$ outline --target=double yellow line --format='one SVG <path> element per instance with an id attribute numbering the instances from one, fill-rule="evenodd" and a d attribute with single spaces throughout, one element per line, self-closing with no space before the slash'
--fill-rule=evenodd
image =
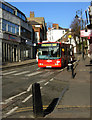
<path id="1" fill-rule="evenodd" d="M 26 111 L 24 112 L 28 111 L 32 111 L 33 109 L 33 107 L 23 107 L 25 108 L 20 108 L 15 111 L 16 112 L 23 112 Z M 48 106 L 49 105 L 44 105 L 46 106 L 43 106 L 44 111 Z"/>
<path id="2" fill-rule="evenodd" d="M 92 108 L 92 106 L 88 105 L 89 106 L 85 105 L 83 106 L 78 106 L 66 105 L 58 105 L 57 107 L 58 109 L 67 108 Z M 32 111 L 33 109 L 33 107 L 23 107 L 25 108 L 20 108 L 15 111 L 15 112 L 19 113 L 17 112 L 21 112 Z M 49 105 L 44 105 L 43 108 L 44 111 L 48 106 Z"/>

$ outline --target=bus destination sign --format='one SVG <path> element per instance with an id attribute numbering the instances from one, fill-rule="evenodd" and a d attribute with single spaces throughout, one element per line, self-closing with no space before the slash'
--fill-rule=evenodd
<path id="1" fill-rule="evenodd" d="M 41 47 L 54 47 L 59 46 L 57 45 L 59 44 L 55 43 L 50 44 L 52 43 L 48 43 L 44 44 L 41 44 Z"/>

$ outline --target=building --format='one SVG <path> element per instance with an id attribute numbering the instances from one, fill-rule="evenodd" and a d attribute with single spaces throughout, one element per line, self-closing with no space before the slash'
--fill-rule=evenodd
<path id="1" fill-rule="evenodd" d="M 45 21 L 44 17 L 35 17 L 34 12 L 31 12 L 30 10 L 30 16 L 31 17 L 27 18 L 30 23 L 32 26 L 35 32 L 35 42 L 39 43 L 40 42 L 45 41 L 43 40 L 47 40 L 47 35 L 46 37 L 47 33 L 46 35 L 47 30 Z"/>
<path id="2" fill-rule="evenodd" d="M 58 26 L 60 25 L 56 24 L 52 24 L 52 28 L 48 28 L 47 35 L 47 40 L 51 42 L 55 42 L 59 40 L 67 31 L 69 29 L 65 29 Z"/>
<path id="3" fill-rule="evenodd" d="M 0 44 L 2 48 L 2 61 L 3 63 L 10 62 L 15 62 L 22 61 L 28 59 L 33 58 L 33 48 L 32 44 L 33 38 L 33 32 L 32 27 L 29 23 L 28 25 L 27 19 L 24 13 L 23 13 L 18 9 L 10 4 L 6 2 L 0 2 Z"/>

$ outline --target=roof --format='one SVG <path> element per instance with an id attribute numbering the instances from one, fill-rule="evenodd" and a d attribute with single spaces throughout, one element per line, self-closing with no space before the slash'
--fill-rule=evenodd
<path id="1" fill-rule="evenodd" d="M 34 21 L 33 21 L 28 22 L 32 25 L 40 25 L 38 22 Z"/>

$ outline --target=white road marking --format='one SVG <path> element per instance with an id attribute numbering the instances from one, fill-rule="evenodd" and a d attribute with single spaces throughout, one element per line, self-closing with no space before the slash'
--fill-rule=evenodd
<path id="1" fill-rule="evenodd" d="M 6 104 L 12 101 L 12 99 L 9 99 L 5 100 L 6 101 L 2 103 L 5 104 Z"/>
<path id="2" fill-rule="evenodd" d="M 13 99 L 26 93 L 28 91 L 23 91 L 25 92 L 22 92 L 16 95 L 5 100 L 5 102 L 0 102 L 0 104 L 6 104 L 12 101 L 12 99 Z"/>
<path id="3" fill-rule="evenodd" d="M 43 85 L 46 85 L 50 82 L 47 82 Z"/>
<path id="4" fill-rule="evenodd" d="M 47 80 L 43 80 L 36 83 L 41 83 Z"/>
<path id="5" fill-rule="evenodd" d="M 32 94 L 30 95 L 21 102 L 24 103 L 29 100 L 32 96 Z"/>
<path id="6" fill-rule="evenodd" d="M 19 75 L 24 74 L 29 72 L 31 71 L 24 71 L 19 73 L 13 74 L 15 75 Z"/>
<path id="7" fill-rule="evenodd" d="M 2 72 L 7 72 L 5 71 L 10 72 L 7 70 L 2 70 Z M 10 69 L 10 71 L 16 70 L 14 69 Z"/>
<path id="8" fill-rule="evenodd" d="M 54 73 L 55 72 L 46 72 L 46 73 L 39 76 L 43 77 L 46 77 Z"/>
<path id="9" fill-rule="evenodd" d="M 8 100 L 12 100 L 13 99 L 26 93 L 28 91 L 23 91 L 25 92 L 22 92 L 14 96 L 9 98 Z"/>
<path id="10" fill-rule="evenodd" d="M 63 69 L 59 70 L 61 71 L 65 70 Z"/>
<path id="11" fill-rule="evenodd" d="M 11 74 L 16 72 L 18 71 L 10 71 L 12 72 L 4 73 L 2 74 L 5 75 Z"/>
<path id="12" fill-rule="evenodd" d="M 31 89 L 32 87 L 32 85 L 31 83 L 27 90 L 28 93 Z"/>
<path id="13" fill-rule="evenodd" d="M 19 108 L 17 107 L 15 107 L 7 113 L 5 114 L 10 115 L 12 113 L 17 109 Z"/>
<path id="14" fill-rule="evenodd" d="M 48 81 L 53 81 L 54 79 L 53 78 Z"/>
<path id="15" fill-rule="evenodd" d="M 3 104 L 7 104 L 4 102 L 0 102 L 1 106 Z"/>
<path id="16" fill-rule="evenodd" d="M 36 75 L 43 72 L 44 71 L 37 71 L 39 72 L 35 72 L 30 74 L 25 75 L 25 76 L 29 76 L 28 77 Z"/>
<path id="17" fill-rule="evenodd" d="M 37 70 L 41 69 L 39 68 L 35 69 Z"/>
<path id="18" fill-rule="evenodd" d="M 41 90 L 43 87 L 40 87 Z"/>

